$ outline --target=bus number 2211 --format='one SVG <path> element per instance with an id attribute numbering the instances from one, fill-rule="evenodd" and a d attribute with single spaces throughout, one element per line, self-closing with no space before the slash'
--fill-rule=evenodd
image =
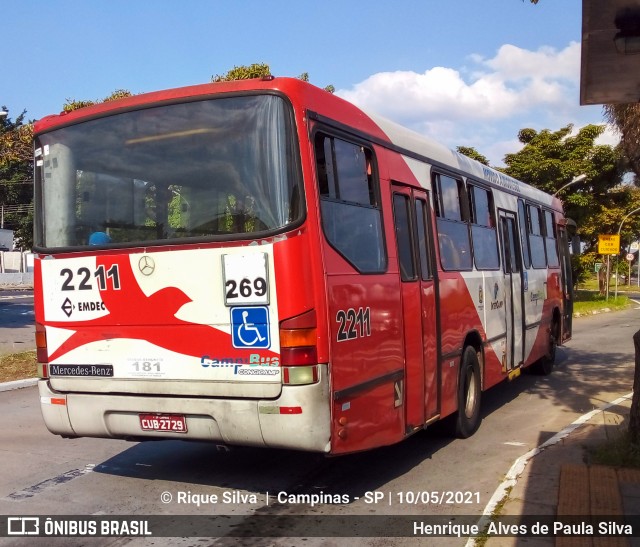
<path id="1" fill-rule="evenodd" d="M 79 290 L 92 290 L 93 287 L 91 282 L 92 274 L 88 267 L 82 267 L 77 270 L 76 275 L 70 268 L 65 268 L 60 271 L 60 276 L 64 278 L 61 289 L 63 291 L 72 291 L 76 290 L 76 286 L 74 280 L 75 275 L 81 279 L 77 288 Z M 102 264 L 93 272 L 93 276 L 97 278 L 99 291 L 107 290 L 108 286 L 108 280 L 111 280 L 114 290 L 120 290 L 120 281 L 118 265 L 114 263 L 107 272 L 105 268 Z"/>
<path id="2" fill-rule="evenodd" d="M 371 336 L 370 313 L 370 307 L 365 308 L 359 308 L 357 312 L 352 308 L 346 310 L 339 310 L 336 315 L 336 320 L 339 324 L 337 339 L 338 342 L 350 340 L 360 337 Z"/>

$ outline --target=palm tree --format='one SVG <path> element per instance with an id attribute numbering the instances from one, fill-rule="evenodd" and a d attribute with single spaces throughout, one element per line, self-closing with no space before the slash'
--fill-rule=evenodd
<path id="1" fill-rule="evenodd" d="M 628 168 L 635 173 L 636 177 L 640 178 L 640 104 L 636 103 L 629 104 L 608 104 L 603 106 L 605 120 L 616 128 L 621 136 L 621 145 L 625 159 L 628 163 Z"/>
<path id="2" fill-rule="evenodd" d="M 603 107 L 605 119 L 612 125 L 616 127 L 621 136 L 620 144 L 629 168 L 636 174 L 636 181 L 640 180 L 640 106 L 637 102 L 629 104 L 608 104 Z M 629 425 L 629 434 L 632 442 L 636 445 L 640 445 L 640 330 L 634 334 L 635 358 L 635 368 L 632 403 L 630 408 Z"/>

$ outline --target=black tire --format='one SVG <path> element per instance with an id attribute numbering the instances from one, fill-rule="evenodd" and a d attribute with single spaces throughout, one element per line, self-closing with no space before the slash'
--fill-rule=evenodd
<path id="1" fill-rule="evenodd" d="M 558 323 L 554 321 L 549 331 L 547 353 L 538 361 L 532 367 L 534 373 L 541 375 L 547 376 L 551 374 L 555 365 L 557 343 Z"/>
<path id="2" fill-rule="evenodd" d="M 458 438 L 467 438 L 473 435 L 477 430 L 481 421 L 480 411 L 481 393 L 481 376 L 478 358 L 475 348 L 471 346 L 467 346 L 463 352 L 461 363 L 458 386 L 458 410 L 455 416 L 455 433 Z"/>

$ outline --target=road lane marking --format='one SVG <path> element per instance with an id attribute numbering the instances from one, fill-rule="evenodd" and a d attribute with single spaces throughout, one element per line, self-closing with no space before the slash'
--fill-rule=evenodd
<path id="1" fill-rule="evenodd" d="M 33 295 L 26 294 L 24 295 L 4 295 L 0 296 L 0 301 L 10 300 L 27 299 L 33 298 Z"/>
<path id="2" fill-rule="evenodd" d="M 84 469 L 74 469 L 26 488 L 8 495 L 4 499 L 12 501 L 21 501 L 33 497 L 47 489 L 68 482 L 73 479 L 84 475 L 93 471 L 95 464 L 87 464 Z"/>

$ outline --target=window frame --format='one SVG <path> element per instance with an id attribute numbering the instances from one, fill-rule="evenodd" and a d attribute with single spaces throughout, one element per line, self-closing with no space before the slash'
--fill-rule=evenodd
<path id="1" fill-rule="evenodd" d="M 426 198 L 414 196 L 413 202 L 414 204 L 414 213 L 416 224 L 413 236 L 417 237 L 416 246 L 418 253 L 417 260 L 420 270 L 420 277 L 422 281 L 431 281 L 434 277 L 434 267 L 431 258 L 431 254 L 430 250 L 431 246 L 431 240 L 430 235 L 431 231 L 430 214 L 429 193 L 427 192 Z M 424 238 L 424 245 L 420 245 L 420 229 Z M 422 212 L 422 224 L 418 216 L 418 207 Z M 426 272 L 424 266 L 426 263 Z"/>
<path id="2" fill-rule="evenodd" d="M 258 229 L 251 227 L 242 231 L 189 233 L 190 228 L 182 225 L 171 226 L 168 218 L 165 224 L 166 233 L 160 233 L 160 222 L 151 227 L 144 222 L 134 227 L 120 219 L 114 221 L 106 217 L 110 224 L 102 223 L 108 228 L 119 228 L 144 232 L 158 231 L 156 236 L 117 238 L 97 244 L 89 243 L 90 233 L 86 243 L 77 241 L 78 234 L 75 242 L 53 242 L 48 223 L 53 215 L 45 212 L 48 197 L 44 189 L 47 176 L 38 165 L 34 171 L 34 205 L 37 213 L 34 225 L 34 251 L 54 254 L 78 250 L 97 249 L 128 249 L 140 246 L 151 247 L 180 244 L 180 245 L 260 239 L 293 230 L 301 226 L 307 218 L 307 207 L 304 186 L 300 140 L 296 128 L 294 110 L 290 99 L 281 92 L 265 90 L 264 92 L 221 96 L 203 96 L 190 99 L 181 98 L 145 104 L 122 110 L 105 112 L 99 115 L 83 118 L 71 123 L 60 123 L 39 132 L 34 136 L 35 150 L 43 150 L 52 144 L 43 142 L 51 135 L 69 129 L 74 126 L 87 126 L 95 122 L 106 123 L 122 115 L 150 113 L 166 108 L 190 108 L 191 104 L 197 105 L 218 101 L 256 97 L 276 97 L 283 101 L 283 118 L 286 134 L 285 148 L 289 172 L 293 178 L 291 200 L 299 200 L 289 210 L 296 214 L 281 225 Z M 121 180 L 145 183 L 149 187 L 162 183 L 149 178 L 143 178 L 121 174 Z M 76 171 L 108 178 L 113 173 L 96 171 L 83 167 Z M 185 200 L 179 206 L 190 206 L 179 191 L 167 190 L 167 195 Z M 76 214 L 74 227 L 81 228 L 87 225 Z M 76 200 L 85 200 L 84 194 L 78 194 Z M 161 207 L 172 207 L 168 201 Z M 167 188 L 176 185 L 168 184 Z"/>
<path id="3" fill-rule="evenodd" d="M 543 232 L 542 213 L 542 209 L 539 205 L 528 202 L 526 203 L 528 235 L 531 255 L 531 267 L 535 269 L 543 269 L 547 267 L 547 259 Z M 534 225 L 532 211 L 534 211 L 537 218 L 537 225 L 538 233 L 534 232 Z"/>
<path id="4" fill-rule="evenodd" d="M 516 219 L 511 215 L 514 213 L 504 210 L 510 215 L 503 215 L 500 220 L 503 233 L 503 238 L 508 240 L 509 245 L 503 244 L 501 252 L 503 260 L 502 270 L 505 275 L 521 275 L 524 270 L 522 260 L 522 254 L 518 245 L 518 234 L 519 230 L 516 224 Z M 507 248 L 509 251 L 509 256 L 507 256 Z M 509 227 L 513 228 L 510 231 Z"/>
<path id="5" fill-rule="evenodd" d="M 433 170 L 431 176 L 432 186 L 434 194 L 434 202 L 436 217 L 436 234 L 438 242 L 440 265 L 443 271 L 472 271 L 474 267 L 469 218 L 469 200 L 464 180 L 461 176 L 438 170 Z M 441 180 L 442 176 L 454 180 L 457 186 L 460 218 L 448 218 L 442 213 L 446 213 L 442 196 L 442 187 Z M 467 257 L 464 252 L 459 244 L 463 241 L 457 238 L 462 235 L 461 226 L 464 226 L 464 231 L 466 235 L 466 241 Z M 451 229 L 441 229 L 447 227 Z"/>
<path id="6" fill-rule="evenodd" d="M 367 275 L 376 275 L 388 272 L 388 255 L 381 196 L 380 179 L 376 156 L 373 144 L 365 140 L 319 124 L 311 135 L 310 143 L 313 149 L 314 167 L 316 172 L 315 183 L 318 193 L 318 211 L 322 232 L 329 246 L 333 249 L 360 274 Z M 326 222 L 327 216 L 323 203 L 328 204 L 332 207 L 352 207 L 369 210 L 377 213 L 379 239 L 377 250 L 379 254 L 378 267 L 372 268 L 365 268 L 347 252 L 344 245 L 341 249 L 340 241 L 336 240 L 327 228 Z M 365 154 L 367 165 L 367 175 L 370 186 L 369 191 L 370 204 L 340 199 L 340 180 L 336 157 L 335 139 L 350 145 L 361 148 Z M 326 166 L 326 144 L 330 140 L 332 175 L 334 195 L 323 193 L 323 184 L 320 166 L 321 161 L 318 154 L 318 139 L 322 139 L 323 159 Z M 329 191 L 330 177 L 326 173 L 327 191 Z"/>
<path id="7" fill-rule="evenodd" d="M 531 254 L 529 240 L 527 205 L 523 199 L 519 198 L 518 201 L 518 219 L 519 231 L 521 242 L 521 249 L 523 260 L 523 269 L 529 269 L 532 267 Z"/>
<path id="8" fill-rule="evenodd" d="M 542 210 L 544 235 L 545 249 L 548 268 L 556 268 L 560 267 L 560 262 L 558 250 L 557 233 L 555 222 L 555 216 L 552 210 L 543 208 Z M 551 236 L 548 232 L 551 227 Z"/>
<path id="9" fill-rule="evenodd" d="M 495 202 L 492 189 L 488 188 L 473 181 L 467 181 L 467 187 L 469 199 L 471 241 L 471 245 L 474 258 L 475 270 L 486 271 L 500 270 L 501 262 L 501 258 L 498 240 L 498 233 L 497 226 Z M 474 239 L 474 231 L 479 234 L 492 233 L 495 250 L 495 262 L 487 265 L 486 264 L 478 265 L 478 255 Z M 477 223 L 477 208 L 476 191 L 485 192 L 487 199 L 487 208 L 489 225 Z M 485 255 L 481 253 L 482 261 Z"/>
<path id="10" fill-rule="evenodd" d="M 417 281 L 419 277 L 418 270 L 419 266 L 417 258 L 414 251 L 416 247 L 415 236 L 414 232 L 415 228 L 412 218 L 411 206 L 412 202 L 411 195 L 406 193 L 398 192 L 393 192 L 392 197 L 392 204 L 396 242 L 398 254 L 398 263 L 402 282 L 410 282 Z M 397 200 L 402 200 L 402 212 L 405 216 L 404 221 L 407 231 L 405 235 L 407 238 L 402 241 L 398 238 L 400 225 L 398 214 L 400 210 L 397 206 Z M 410 258 L 411 272 L 406 272 L 405 258 Z M 407 256 L 406 250 L 409 251 Z"/>

